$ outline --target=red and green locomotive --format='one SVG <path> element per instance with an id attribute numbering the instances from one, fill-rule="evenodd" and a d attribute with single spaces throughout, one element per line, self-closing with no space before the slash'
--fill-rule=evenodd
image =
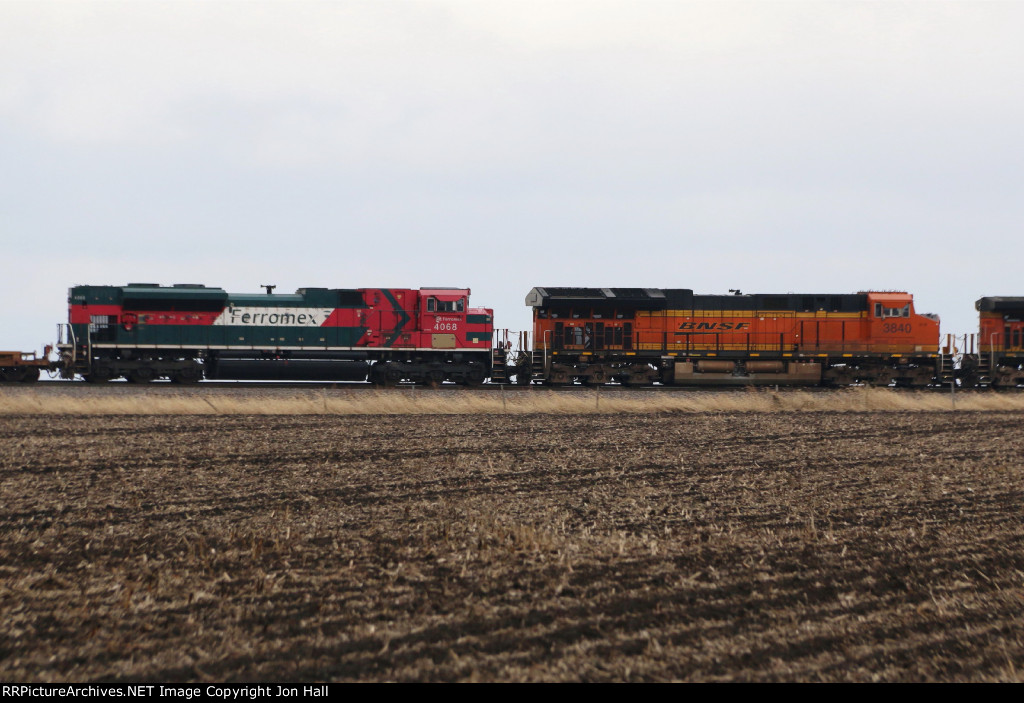
<path id="1" fill-rule="evenodd" d="M 369 380 L 384 385 L 406 381 L 434 384 L 450 381 L 469 385 L 481 383 L 490 375 L 493 316 L 491 309 L 469 307 L 469 288 L 374 289 L 301 288 L 292 294 L 275 294 L 271 285 L 261 294 L 231 294 L 220 288 L 179 284 L 171 286 L 133 283 L 126 286 L 75 286 L 69 290 L 69 318 L 58 347 L 62 377 L 102 382 L 122 377 L 139 384 L 164 377 L 183 384 L 208 379 L 267 380 Z"/>

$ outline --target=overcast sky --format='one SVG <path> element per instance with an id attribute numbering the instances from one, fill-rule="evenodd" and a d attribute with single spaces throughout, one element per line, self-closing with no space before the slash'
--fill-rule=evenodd
<path id="1" fill-rule="evenodd" d="M 693 288 L 697 293 L 754 292 L 846 293 L 870 289 L 905 289 L 915 294 L 919 312 L 941 313 L 944 333 L 976 330 L 975 300 L 982 295 L 1024 295 L 1024 139 L 1024 3 L 942 2 L 507 2 L 495 0 L 399 2 L 77 2 L 0 2 L 0 348 L 39 350 L 66 317 L 66 289 L 73 284 L 202 283 L 246 293 L 274 283 L 282 293 L 300 287 L 471 286 L 475 304 L 494 308 L 498 327 L 528 328 L 524 296 L 534 286 L 631 286 Z"/>

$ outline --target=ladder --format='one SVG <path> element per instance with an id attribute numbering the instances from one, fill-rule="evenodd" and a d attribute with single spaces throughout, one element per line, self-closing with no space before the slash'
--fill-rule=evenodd
<path id="1" fill-rule="evenodd" d="M 975 367 L 976 383 L 980 385 L 991 385 L 993 372 L 991 354 L 979 353 L 977 356 L 977 362 Z"/>
<path id="2" fill-rule="evenodd" d="M 942 353 L 940 356 L 938 374 L 938 380 L 940 384 L 945 385 L 954 382 L 956 377 L 955 362 L 953 353 Z"/>
<path id="3" fill-rule="evenodd" d="M 535 351 L 530 352 L 532 363 L 532 377 L 535 379 L 544 379 L 547 375 L 544 355 Z"/>
<path id="4" fill-rule="evenodd" d="M 504 384 L 508 383 L 507 369 L 506 364 L 506 351 L 502 348 L 492 348 L 492 365 L 490 377 L 492 384 Z"/>

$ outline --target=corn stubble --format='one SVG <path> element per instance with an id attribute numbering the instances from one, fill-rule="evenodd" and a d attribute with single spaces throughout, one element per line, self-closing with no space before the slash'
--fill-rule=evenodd
<path id="1" fill-rule="evenodd" d="M 624 409 L 602 396 L 600 412 L 451 410 L 452 414 L 418 414 L 383 395 L 346 414 L 328 392 L 328 411 L 285 410 L 277 414 L 153 412 L 144 416 L 10 413 L 0 417 L 0 492 L 0 678 L 6 681 L 166 680 L 627 681 L 639 680 L 1017 681 L 1024 669 L 1024 531 L 1019 518 L 1024 475 L 1022 411 L 844 410 Z M 452 399 L 456 408 L 491 399 Z M 537 402 L 576 403 L 542 394 Z"/>

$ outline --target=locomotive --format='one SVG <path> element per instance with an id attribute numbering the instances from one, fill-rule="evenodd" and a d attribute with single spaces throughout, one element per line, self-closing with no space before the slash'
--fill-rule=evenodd
<path id="1" fill-rule="evenodd" d="M 58 360 L 17 352 L 0 352 L 0 381 L 34 381 L 42 369 L 96 383 L 122 378 L 137 384 L 162 379 L 191 384 L 202 379 L 364 381 L 386 386 L 402 383 L 475 385 L 484 382 L 561 386 L 616 383 L 628 386 L 814 385 L 843 386 L 854 384 L 912 387 L 957 383 L 963 387 L 1012 387 L 1024 385 L 1024 297 L 984 297 L 978 300 L 979 332 L 940 342 L 938 315 L 917 313 L 912 295 L 903 291 L 870 291 L 853 294 L 761 294 L 697 295 L 690 289 L 536 287 L 525 298 L 533 313 L 532 331 L 521 332 L 514 350 L 507 330 L 497 339 L 492 309 L 469 306 L 469 288 L 371 289 L 303 288 L 292 294 L 275 294 L 272 285 L 264 293 L 234 294 L 206 285 L 133 283 L 125 286 L 75 286 L 69 290 L 69 322 L 60 326 Z"/>
<path id="2" fill-rule="evenodd" d="M 541 380 L 552 385 L 619 383 L 641 387 L 658 382 L 668 385 L 847 385 L 855 383 L 917 387 L 933 384 L 941 370 L 938 315 L 916 313 L 912 294 L 900 291 L 879 291 L 834 295 L 806 294 L 762 294 L 698 295 L 689 289 L 611 288 L 532 288 L 525 301 L 533 310 L 533 342 L 528 354 L 518 354 L 506 364 L 506 376 L 522 382 Z"/>
<path id="3" fill-rule="evenodd" d="M 301 288 L 293 294 L 275 294 L 270 285 L 260 294 L 229 294 L 224 289 L 201 285 L 132 283 L 125 286 L 75 286 L 69 290 L 69 321 L 62 329 L 58 346 L 60 375 L 65 378 L 83 377 L 88 382 L 103 382 L 122 377 L 137 384 L 165 378 L 178 383 L 192 383 L 203 379 L 370 380 L 385 386 L 404 381 L 437 385 L 446 381 L 470 385 L 484 382 L 490 372 L 493 311 L 469 306 L 469 288 L 374 289 Z"/>
<path id="4" fill-rule="evenodd" d="M 979 328 L 976 351 L 973 336 L 965 341 L 966 351 L 958 373 L 962 384 L 970 386 L 1012 387 L 1024 384 L 1024 297 L 983 297 L 977 301 L 975 307 L 979 314 Z"/>

